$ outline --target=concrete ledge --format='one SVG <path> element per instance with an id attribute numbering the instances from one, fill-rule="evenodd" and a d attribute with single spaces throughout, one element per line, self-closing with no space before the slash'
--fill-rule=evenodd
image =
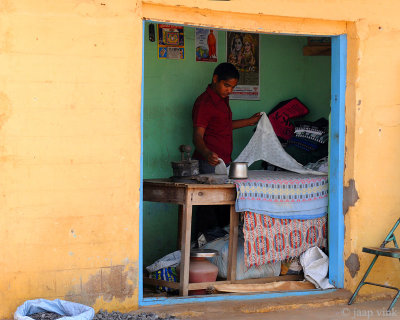
<path id="1" fill-rule="evenodd" d="M 247 319 L 253 314 L 257 314 L 260 316 L 264 313 L 276 312 L 303 309 L 309 309 L 324 308 L 336 306 L 344 310 L 350 308 L 355 309 L 365 307 L 365 302 L 380 300 L 379 307 L 383 310 L 387 309 L 390 303 L 390 297 L 386 294 L 378 294 L 367 296 L 358 296 L 352 306 L 347 305 L 352 293 L 343 289 L 338 289 L 336 291 L 324 294 L 310 295 L 291 297 L 263 299 L 262 300 L 230 301 L 223 301 L 200 303 L 190 303 L 169 305 L 141 307 L 138 311 L 151 312 L 155 312 L 159 314 L 169 314 L 184 319 L 216 319 L 220 320 L 225 319 Z"/>

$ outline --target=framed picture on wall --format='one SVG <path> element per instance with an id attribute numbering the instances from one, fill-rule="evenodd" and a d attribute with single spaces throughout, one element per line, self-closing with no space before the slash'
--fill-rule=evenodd
<path id="1" fill-rule="evenodd" d="M 214 62 L 218 62 L 217 54 L 217 50 L 218 34 L 217 30 L 212 29 L 196 28 L 195 31 L 195 43 L 196 61 Z"/>
<path id="2" fill-rule="evenodd" d="M 260 43 L 259 34 L 244 33 L 238 32 L 227 32 L 227 46 L 226 44 L 227 52 L 227 62 L 232 63 L 238 69 L 240 76 L 239 81 L 233 92 L 230 96 L 230 99 L 251 100 L 260 100 L 259 87 L 259 71 L 260 67 L 259 60 Z"/>
<path id="3" fill-rule="evenodd" d="M 184 59 L 184 30 L 183 26 L 179 26 L 162 24 L 157 24 L 158 34 L 158 59 Z"/>

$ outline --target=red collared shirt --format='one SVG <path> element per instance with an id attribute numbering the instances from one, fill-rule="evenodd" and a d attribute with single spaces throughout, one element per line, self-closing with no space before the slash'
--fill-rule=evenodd
<path id="1" fill-rule="evenodd" d="M 229 104 L 229 98 L 221 98 L 209 85 L 204 93 L 199 96 L 195 102 L 192 112 L 193 127 L 200 127 L 205 128 L 204 141 L 207 147 L 214 152 L 228 165 L 231 161 L 231 155 L 233 147 L 232 134 L 232 113 Z M 194 159 L 204 159 L 196 149 L 193 155 Z"/>

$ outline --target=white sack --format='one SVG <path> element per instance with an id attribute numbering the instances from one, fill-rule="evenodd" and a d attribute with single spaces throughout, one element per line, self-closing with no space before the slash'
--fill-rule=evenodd
<path id="1" fill-rule="evenodd" d="M 304 252 L 300 257 L 300 264 L 302 265 L 305 279 L 314 284 L 318 290 L 320 288 L 325 289 L 334 288 L 334 286 L 329 283 L 329 279 L 327 277 L 328 274 L 329 260 L 328 256 L 318 247 L 312 247 Z"/>
<path id="2" fill-rule="evenodd" d="M 41 299 L 37 299 L 33 300 L 28 300 L 18 307 L 14 315 L 14 320 L 33 320 L 30 315 L 41 312 L 49 312 L 56 313 L 63 316 L 58 319 L 63 320 L 92 320 L 95 313 L 93 308 L 85 305 L 73 302 L 57 299 L 53 300 Z"/>
<path id="3" fill-rule="evenodd" d="M 286 152 L 279 141 L 265 112 L 261 112 L 262 116 L 257 125 L 256 131 L 245 148 L 241 153 L 233 162 L 248 162 L 249 167 L 254 161 L 263 160 L 274 165 L 290 171 L 305 174 L 326 175 L 326 173 L 320 172 L 305 168 Z"/>

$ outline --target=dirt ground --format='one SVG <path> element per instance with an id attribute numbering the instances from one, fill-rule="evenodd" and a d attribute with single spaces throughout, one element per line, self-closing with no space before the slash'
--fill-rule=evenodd
<path id="1" fill-rule="evenodd" d="M 390 296 L 371 296 L 367 297 L 359 296 L 350 307 L 347 303 L 352 293 L 344 290 L 338 290 L 331 293 L 317 295 L 297 297 L 279 298 L 259 300 L 244 301 L 211 302 L 205 303 L 187 304 L 144 307 L 140 310 L 156 312 L 160 314 L 170 314 L 180 318 L 180 319 L 201 320 L 215 319 L 219 320 L 254 319 L 274 319 L 278 320 L 283 319 L 341 319 L 351 319 L 355 320 L 374 319 L 400 319 L 400 303 L 394 307 L 390 313 L 386 311 L 389 306 L 392 299 Z"/>

